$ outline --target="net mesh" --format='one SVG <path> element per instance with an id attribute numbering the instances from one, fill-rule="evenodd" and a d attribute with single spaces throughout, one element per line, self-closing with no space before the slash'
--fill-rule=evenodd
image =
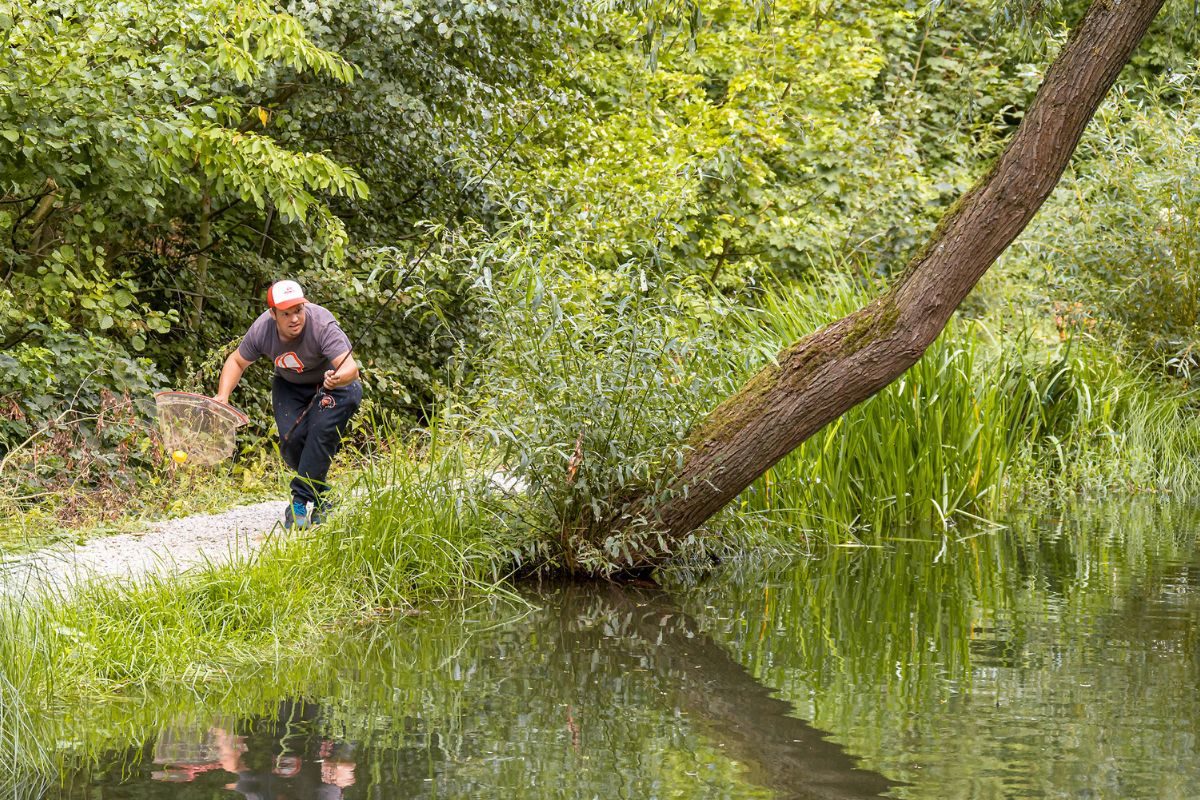
<path id="1" fill-rule="evenodd" d="M 164 445 L 178 462 L 202 466 L 215 464 L 233 455 L 236 444 L 236 428 L 249 422 L 247 416 L 233 407 L 202 395 L 183 392 L 161 392 L 155 395 L 157 419 Z"/>

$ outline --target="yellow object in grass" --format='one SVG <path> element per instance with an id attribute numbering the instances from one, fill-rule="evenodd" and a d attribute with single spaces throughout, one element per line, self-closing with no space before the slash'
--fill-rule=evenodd
<path id="1" fill-rule="evenodd" d="M 172 453 L 172 458 L 175 462 L 179 464 L 183 464 L 187 460 L 188 456 L 187 452 L 182 450 L 174 450 Z"/>

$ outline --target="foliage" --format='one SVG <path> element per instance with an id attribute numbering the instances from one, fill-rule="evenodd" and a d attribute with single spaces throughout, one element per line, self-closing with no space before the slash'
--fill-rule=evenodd
<path id="1" fill-rule="evenodd" d="M 1009 257 L 1004 268 L 1031 289 L 1028 303 L 1055 308 L 1058 333 L 1064 337 L 1075 331 L 1104 337 L 1112 347 L 1187 377 L 1197 365 L 1196 342 L 1200 335 L 1200 154 L 1200 88 L 1194 76 L 1173 73 L 1146 86 L 1117 89 L 1102 108 L 1080 147 L 1080 156 L 1042 214 Z"/>
<path id="2" fill-rule="evenodd" d="M 253 319 L 242 298 L 259 298 L 270 280 L 285 274 L 299 279 L 314 298 L 334 311 L 353 341 L 367 380 L 367 402 L 378 416 L 426 419 L 445 386 L 444 370 L 458 340 L 473 338 L 477 323 L 467 282 L 474 230 L 487 225 L 495 211 L 493 188 L 478 179 L 501 158 L 505 144 L 522 131 L 531 132 L 557 103 L 541 82 L 571 48 L 579 26 L 588 24 L 591 5 L 563 0 L 473 2 L 469 0 L 424 0 L 414 3 L 304 1 L 285 4 L 316 42 L 333 49 L 355 66 L 359 77 L 346 87 L 319 75 L 271 74 L 248 91 L 272 112 L 270 129 L 293 148 L 323 150 L 340 162 L 352 164 L 374 190 L 369 201 L 332 202 L 355 239 L 342 267 L 316 263 L 287 237 L 272 233 L 272 212 L 251 223 L 263 235 L 227 241 L 214 268 L 228 288 L 221 308 L 208 316 L 199 334 L 213 348 Z M 251 409 L 265 411 L 262 393 L 241 392 L 240 398 Z M 269 437 L 269 424 L 255 431 Z M 170 283 L 165 270 L 157 283 Z"/>
<path id="3" fill-rule="evenodd" d="M 1081 492 L 1094 495 L 1113 493 L 1193 493 L 1200 485 L 1193 455 L 1200 446 L 1200 425 L 1196 419 L 1194 394 L 1178 382 L 1157 377 L 1146 365 L 1130 367 L 1106 348 L 1080 337 L 1055 356 L 1038 363 L 1027 360 L 1010 365 L 1007 373 L 1014 403 L 1023 409 L 1019 422 L 1027 433 L 1014 483 L 1029 496 L 1055 499 Z"/>
<path id="4" fill-rule="evenodd" d="M 618 538 L 591 538 L 629 511 L 624 503 L 641 489 L 664 492 L 664 480 L 685 456 L 684 435 L 728 385 L 716 324 L 726 311 L 722 302 L 706 300 L 694 282 L 653 274 L 647 260 L 632 260 L 613 269 L 584 274 L 580 255 L 528 229 L 515 228 L 480 250 L 479 301 L 483 309 L 482 349 L 460 406 L 451 407 L 451 419 L 467 438 L 498 448 L 499 469 L 528 490 L 516 503 L 510 524 L 531 532 L 548 549 L 523 557 L 595 573 L 629 565 L 629 544 Z"/>
<path id="5" fill-rule="evenodd" d="M 0 88 L 6 100 L 0 107 L 0 228 L 0 331 L 6 367 L 2 392 L 14 418 L 2 433 L 5 446 L 67 412 L 98 419 L 104 392 L 141 396 L 163 381 L 163 366 L 136 354 L 163 355 L 150 341 L 179 320 L 180 295 L 200 314 L 207 289 L 204 272 L 214 225 L 220 227 L 218 207 L 242 203 L 276 208 L 282 220 L 311 229 L 314 245 L 336 260 L 347 242 L 344 227 L 317 195 L 328 192 L 364 199 L 367 187 L 355 173 L 322 155 L 290 151 L 256 129 L 266 113 L 240 102 L 237 88 L 269 70 L 316 71 L 343 82 L 353 79 L 353 67 L 337 56 L 312 44 L 296 20 L 257 0 L 179 0 L 170 4 L 13 1 L 0 6 L 0 31 L 6 44 L 0 56 Z M 166 252 L 177 252 L 191 275 L 175 277 L 181 293 L 165 304 L 146 296 L 139 268 Z M 84 449 L 111 448 L 97 430 L 80 430 Z M 187 237 L 190 223 L 198 218 L 200 240 Z M 68 475 L 70 462 L 50 466 Z"/>
<path id="6" fill-rule="evenodd" d="M 386 290 L 384 263 L 412 256 L 401 237 L 412 234 L 420 214 L 448 214 L 461 182 L 439 174 L 447 167 L 465 179 L 476 162 L 491 156 L 489 133 L 525 105 L 520 97 L 585 12 L 569 4 L 448 3 L 396 6 L 293 3 L 288 14 L 256 0 L 180 0 L 164 6 L 142 3 L 30 3 L 20 0 L 0 7 L 0 26 L 10 47 L 0 61 L 0 81 L 11 100 L 0 112 L 0 146 L 9 148 L 1 175 L 0 221 L 5 245 L 0 251 L 0 339 L 11 359 L 36 362 L 47 349 L 69 349 L 72 331 L 84 331 L 119 360 L 150 357 L 138 367 L 154 387 L 171 377 L 193 380 L 189 362 L 207 361 L 259 313 L 265 286 L 284 273 L 303 279 L 348 322 L 375 311 Z M 377 396 L 411 412 L 429 403 L 445 348 L 430 340 L 431 328 L 392 312 L 363 335 Z M 17 372 L 6 402 L 36 425 L 67 405 L 79 383 L 25 381 Z M 349 216 L 366 247 L 352 249 L 349 269 L 340 268 L 347 245 L 346 227 L 339 215 Z M 146 388 L 102 373 L 91 381 L 118 393 Z M 396 199 L 431 187 L 436 197 L 402 210 Z M 362 174 L 384 189 L 383 205 L 370 204 Z M 61 379 L 78 377 L 85 365 L 58 364 Z M 458 313 L 448 302 L 443 316 Z"/>
<path id="7" fill-rule="evenodd" d="M 377 191 L 369 203 L 359 204 L 348 223 L 362 242 L 372 245 L 393 247 L 418 234 L 420 220 L 447 220 L 458 209 L 486 218 L 493 200 L 476 179 L 499 154 L 509 132 L 519 129 L 537 111 L 532 131 L 538 131 L 557 104 L 542 81 L 573 54 L 580 30 L 591 24 L 592 5 L 568 0 L 421 0 L 417 2 L 294 0 L 286 4 L 314 39 L 354 64 L 361 74 L 351 87 L 331 87 L 320 78 L 299 83 L 285 74 L 263 83 L 259 91 L 278 105 L 280 135 L 297 147 L 326 149 L 341 161 L 353 164 Z"/>
<path id="8" fill-rule="evenodd" d="M 935 19 L 914 13 L 901 4 L 877 3 L 865 8 L 833 7 L 796 0 L 771 4 L 771 14 L 735 1 L 703 4 L 703 32 L 688 45 L 686 13 L 640 8 L 664 38 L 648 73 L 641 49 L 629 46 L 633 21 L 624 16 L 604 16 L 574 71 L 561 79 L 576 111 L 555 120 L 541 138 L 518 149 L 520 171 L 502 178 L 520 190 L 509 212 L 512 216 L 552 219 L 564 240 L 585 242 L 588 262 L 607 269 L 623 262 L 638 245 L 650 243 L 664 266 L 708 279 L 724 292 L 737 292 L 754 285 L 765 271 L 787 278 L 825 269 L 830 259 L 860 257 L 882 273 L 897 269 L 952 199 L 969 185 L 977 163 L 1020 118 L 1015 111 L 1032 93 L 1038 75 L 1021 64 L 973 5 Z"/>
<path id="9" fill-rule="evenodd" d="M 44 346 L 24 346 L 0 355 L 0 442 L 12 443 L 0 449 L 0 486 L 5 487 L 4 496 L 40 496 L 84 486 L 111 492 L 126 489 L 133 473 L 152 469 L 159 464 L 160 452 L 151 449 L 152 433 L 144 423 L 149 411 L 144 407 L 152 386 L 162 379 L 149 361 L 106 352 L 107 346 L 98 335 L 67 333 L 49 338 Z M 41 391 L 21 404 L 16 400 L 31 387 L 40 387 Z M 68 397 L 68 403 L 58 404 L 55 397 Z"/>
<path id="10" fill-rule="evenodd" d="M 11 150 L 4 179 L 11 203 L 21 210 L 6 215 L 18 268 L 35 267 L 70 243 L 80 245 L 79 261 L 89 265 L 133 244 L 115 239 L 123 230 L 106 232 L 105 218 L 115 213 L 138 213 L 144 222 L 167 222 L 186 208 L 199 206 L 203 195 L 218 204 L 238 200 L 264 207 L 269 200 L 286 221 L 309 222 L 337 258 L 346 238 L 343 228 L 312 192 L 321 190 L 365 198 L 366 186 L 352 173 L 321 155 L 292 153 L 252 128 L 262 126 L 262 108 L 245 108 L 233 91 L 269 69 L 312 70 L 349 83 L 354 69 L 339 56 L 312 45 L 297 20 L 255 0 L 178 0 L 167 5 L 92 3 L 86 9 L 69 2 L 32 4 L 22 1 L 9 3 L 5 13 L 7 52 L 1 73 L 10 102 L 3 136 Z M 32 219 L 19 218 L 33 208 Z M 30 238 L 18 249 L 17 238 Z"/>

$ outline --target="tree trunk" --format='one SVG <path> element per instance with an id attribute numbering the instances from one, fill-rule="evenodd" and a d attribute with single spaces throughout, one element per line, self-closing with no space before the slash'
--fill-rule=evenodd
<path id="1" fill-rule="evenodd" d="M 1163 0 L 1095 0 L 1050 68 L 1026 116 L 993 169 L 948 211 L 931 238 L 885 295 L 860 310 L 809 335 L 784 350 L 736 394 L 718 406 L 690 437 L 691 450 L 667 500 L 654 505 L 646 497 L 633 504 L 634 514 L 624 519 L 647 519 L 669 542 L 697 528 L 790 451 L 842 414 L 889 384 L 915 363 L 945 327 L 952 314 L 987 269 L 1027 225 L 1057 183 L 1090 119 L 1163 4 Z M 651 565 L 667 554 L 650 550 L 639 553 L 637 566 Z"/>

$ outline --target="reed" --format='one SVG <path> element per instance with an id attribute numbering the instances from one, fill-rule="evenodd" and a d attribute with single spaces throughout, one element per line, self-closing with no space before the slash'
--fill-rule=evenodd
<path id="1" fill-rule="evenodd" d="M 1194 456 L 1200 451 L 1200 427 L 1193 410 L 1194 397 L 1181 386 L 1124 365 L 1112 351 L 1084 339 L 1051 348 L 1024 335 L 1001 342 L 983 322 L 954 320 L 914 367 L 874 397 L 839 418 L 766 473 L 740 498 L 741 511 L 834 541 L 878 534 L 896 526 L 932 524 L 945 528 L 975 518 L 993 518 L 1008 506 L 1031 498 L 1046 502 L 1077 494 L 1186 492 L 1200 487 Z M 742 322 L 757 333 L 759 347 L 783 345 L 865 304 L 872 292 L 848 278 L 836 279 L 768 292 L 759 314 Z"/>
<path id="2" fill-rule="evenodd" d="M 1109 349 L 1084 341 L 1065 348 L 1057 358 L 1032 367 L 1026 364 L 1010 372 L 1010 386 L 1022 414 L 1018 421 L 1025 433 L 1020 468 L 1013 482 L 1026 494 L 1042 500 L 1060 500 L 1076 494 L 1189 493 L 1200 489 L 1200 476 L 1194 462 L 1200 443 L 1200 423 L 1196 416 L 1195 393 L 1150 371 L 1147 367 L 1129 368 Z"/>
<path id="3" fill-rule="evenodd" d="M 1011 423 L 1012 404 L 1003 382 L 995 380 L 993 361 L 986 352 L 987 332 L 978 324 L 953 322 L 914 367 L 877 395 L 841 417 L 767 472 L 743 496 L 742 509 L 766 515 L 771 520 L 786 519 L 791 526 L 836 539 L 880 531 L 895 525 L 932 521 L 945 526 L 966 515 L 989 515 L 996 510 L 1004 475 L 1017 447 Z M 768 293 L 763 300 L 760 327 L 765 336 L 781 343 L 792 341 L 864 304 L 868 291 L 848 279 L 843 278 Z"/>
<path id="4" fill-rule="evenodd" d="M 346 584 L 356 607 L 406 607 L 432 596 L 460 595 L 467 591 L 498 592 L 513 567 L 514 555 L 530 545 L 521 532 L 503 526 L 501 509 L 507 506 L 507 497 L 490 465 L 496 459 L 492 453 L 472 449 L 467 441 L 434 426 L 420 433 L 408 449 L 369 459 L 360 466 L 343 513 L 316 529 L 305 553 L 307 569 L 340 584 Z M 404 441 L 397 433 L 390 441 Z"/>

